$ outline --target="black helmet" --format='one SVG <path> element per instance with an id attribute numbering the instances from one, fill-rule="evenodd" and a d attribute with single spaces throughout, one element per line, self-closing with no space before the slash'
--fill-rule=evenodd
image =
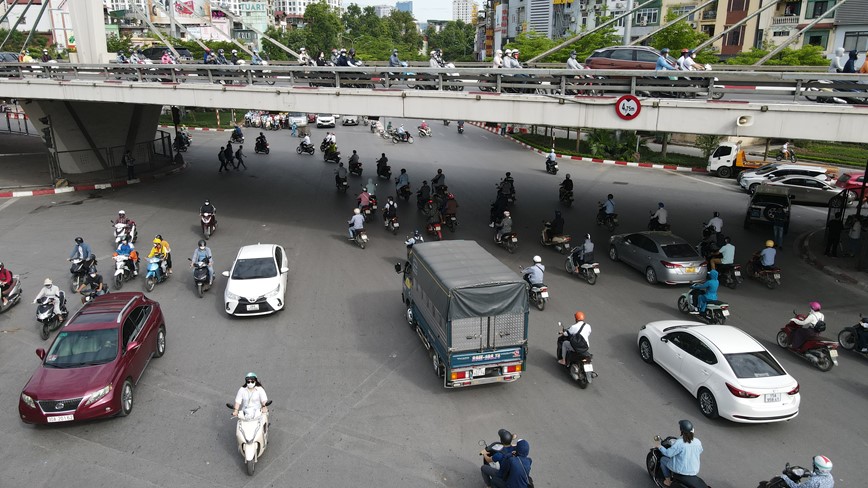
<path id="1" fill-rule="evenodd" d="M 198 246 L 201 247 L 207 246 L 205 240 L 201 239 L 198 242 Z"/>
<path id="2" fill-rule="evenodd" d="M 607 195 L 607 199 L 612 199 L 614 198 L 613 193 L 612 195 L 611 193 Z"/>
<path id="3" fill-rule="evenodd" d="M 209 205 L 210 203 L 210 201 L 207 197 L 204 201 L 204 205 Z"/>
<path id="4" fill-rule="evenodd" d="M 558 217 L 562 215 L 560 210 L 555 210 L 555 216 Z"/>
<path id="5" fill-rule="evenodd" d="M 576 56 L 577 54 L 578 53 L 574 50 L 573 49 L 570 53 L 570 56 Z"/>
<path id="6" fill-rule="evenodd" d="M 393 48 L 392 51 L 393 54 L 397 54 L 398 53 L 398 49 Z"/>
<path id="7" fill-rule="evenodd" d="M 720 215 L 718 211 L 715 211 L 713 214 L 714 217 L 719 217 L 719 215 Z"/>
<path id="8" fill-rule="evenodd" d="M 566 179 L 571 179 L 571 178 L 570 174 L 566 174 Z"/>
<path id="9" fill-rule="evenodd" d="M 356 52 L 354 48 L 352 48 L 349 50 L 349 54 L 352 56 L 354 56 Z"/>
<path id="10" fill-rule="evenodd" d="M 88 271 L 88 274 L 92 275 L 92 276 L 97 274 L 97 269 L 95 266 L 91 266 Z"/>
<path id="11" fill-rule="evenodd" d="M 678 422 L 679 428 L 681 433 L 693 433 L 694 431 L 694 427 L 691 421 L 687 420 L 681 420 Z"/>
<path id="12" fill-rule="evenodd" d="M 499 429 L 498 434 L 500 441 L 501 445 L 507 446 L 511 445 L 514 437 L 512 433 L 505 429 Z"/>
<path id="13" fill-rule="evenodd" d="M 155 234 L 155 239 L 162 241 L 163 239 L 162 235 L 161 234 L 157 234 L 156 236 Z"/>
<path id="14" fill-rule="evenodd" d="M 510 177 L 511 176 L 511 172 L 506 172 L 505 175 L 506 177 Z"/>
<path id="15" fill-rule="evenodd" d="M 77 244 L 82 244 L 84 241 L 82 237 L 77 237 L 76 236 L 75 241 Z"/>

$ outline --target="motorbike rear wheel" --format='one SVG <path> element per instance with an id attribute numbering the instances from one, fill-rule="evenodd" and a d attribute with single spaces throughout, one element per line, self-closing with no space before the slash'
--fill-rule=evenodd
<path id="1" fill-rule="evenodd" d="M 846 328 L 838 334 L 838 341 L 840 346 L 844 349 L 850 351 L 854 350 L 856 346 L 856 335 L 855 331 L 851 328 Z"/>
<path id="2" fill-rule="evenodd" d="M 538 295 L 535 301 L 536 306 L 538 310 L 543 311 L 545 309 L 546 301 L 545 299 Z"/>
<path id="3" fill-rule="evenodd" d="M 574 363 L 570 365 L 570 373 L 575 379 L 578 385 L 582 389 L 587 388 L 588 384 L 588 380 L 586 375 L 582 368 L 581 364 Z"/>
<path id="4" fill-rule="evenodd" d="M 816 364 L 817 367 L 820 371 L 827 372 L 833 368 L 834 364 L 831 355 L 827 348 L 826 350 L 822 351 Z"/>
<path id="5" fill-rule="evenodd" d="M 587 270 L 589 271 L 585 271 L 586 275 L 586 279 L 589 285 L 593 285 L 596 283 L 597 279 L 598 278 L 597 273 L 592 270 Z"/>
<path id="6" fill-rule="evenodd" d="M 83 280 L 81 275 L 77 274 L 73 276 L 71 284 L 71 291 L 75 292 L 81 284 Z"/>
<path id="7" fill-rule="evenodd" d="M 771 278 L 767 278 L 765 279 L 767 288 L 771 289 L 775 289 L 777 286 L 777 282 L 773 277 Z"/>

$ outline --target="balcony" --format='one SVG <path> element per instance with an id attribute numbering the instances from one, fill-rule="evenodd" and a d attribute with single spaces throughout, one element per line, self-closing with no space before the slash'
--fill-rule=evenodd
<path id="1" fill-rule="evenodd" d="M 785 27 L 794 27 L 798 24 L 799 20 L 799 16 L 778 16 L 772 18 L 772 26 Z"/>
<path id="2" fill-rule="evenodd" d="M 717 12 L 716 10 L 711 10 L 713 11 L 704 11 L 702 14 L 702 20 L 712 20 L 716 19 L 717 15 L 716 16 Z"/>

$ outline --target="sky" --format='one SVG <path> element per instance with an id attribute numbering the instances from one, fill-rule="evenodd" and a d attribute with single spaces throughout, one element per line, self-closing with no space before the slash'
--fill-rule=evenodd
<path id="1" fill-rule="evenodd" d="M 452 20 L 452 0 L 413 0 L 413 14 L 417 21 L 424 22 L 428 20 Z M 355 3 L 364 8 L 365 6 L 384 5 L 394 6 L 397 0 L 343 0 L 343 5 L 345 9 L 350 3 Z"/>

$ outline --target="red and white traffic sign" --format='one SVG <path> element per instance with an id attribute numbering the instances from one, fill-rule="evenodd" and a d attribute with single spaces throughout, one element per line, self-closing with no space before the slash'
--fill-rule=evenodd
<path id="1" fill-rule="evenodd" d="M 615 105 L 616 114 L 621 118 L 625 120 L 631 120 L 637 117 L 641 110 L 641 102 L 637 97 L 628 94 L 620 97 L 617 101 Z"/>

